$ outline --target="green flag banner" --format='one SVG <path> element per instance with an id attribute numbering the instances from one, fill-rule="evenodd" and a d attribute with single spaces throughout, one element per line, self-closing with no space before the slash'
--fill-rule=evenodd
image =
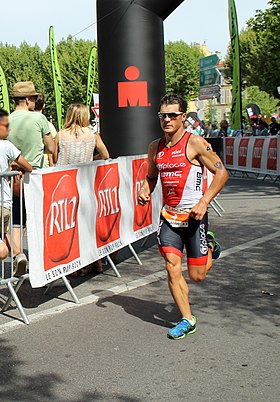
<path id="1" fill-rule="evenodd" d="M 88 66 L 88 70 L 87 89 L 86 104 L 89 108 L 92 101 L 92 97 L 94 89 L 95 80 L 96 74 L 96 64 L 97 48 L 94 46 L 91 50 L 89 58 Z"/>
<path id="2" fill-rule="evenodd" d="M 241 81 L 240 60 L 239 37 L 237 16 L 235 4 L 235 0 L 228 0 L 229 22 L 230 37 L 232 50 L 233 64 L 233 76 L 232 93 L 231 126 L 234 130 L 240 130 L 241 128 L 242 107 L 241 90 Z"/>
<path id="3" fill-rule="evenodd" d="M 0 66 L 0 108 L 1 108 L 5 109 L 9 114 L 10 112 L 10 105 L 8 91 L 5 75 L 1 65 Z"/>
<path id="4" fill-rule="evenodd" d="M 57 118 L 58 129 L 60 130 L 64 123 L 64 104 L 63 89 L 61 76 L 58 62 L 55 42 L 54 35 L 54 31 L 52 25 L 49 30 L 49 42 L 51 58 L 52 72 L 53 76 L 54 90 L 56 106 Z"/>

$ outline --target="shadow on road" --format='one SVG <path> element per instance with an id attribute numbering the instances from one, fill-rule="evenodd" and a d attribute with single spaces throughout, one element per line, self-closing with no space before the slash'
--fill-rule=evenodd
<path id="1" fill-rule="evenodd" d="M 119 393 L 107 395 L 98 391 L 88 392 L 83 392 L 78 396 L 73 397 L 67 394 L 69 385 L 61 376 L 47 372 L 36 375 L 24 374 L 20 373 L 20 368 L 27 363 L 20 360 L 15 357 L 17 353 L 17 347 L 11 346 L 7 340 L 0 340 L 1 356 L 0 371 L 1 369 L 0 392 L 0 400 L 7 402 L 12 401 L 25 402 L 50 401 L 63 402 L 67 401 L 72 402 L 112 401 L 129 402 L 138 402 L 140 399 L 120 394 Z M 80 374 L 75 372 L 75 368 L 73 366 L 73 372 L 75 376 L 72 380 L 78 384 Z M 55 368 L 57 363 L 54 360 L 53 364 Z M 36 359 L 36 351 L 34 351 L 34 359 Z M 20 346 L 20 339 L 18 348 L 25 346 Z M 42 367 L 45 365 L 42 360 Z M 71 394 L 71 387 L 68 392 Z M 64 388 L 63 393 L 61 388 Z"/>

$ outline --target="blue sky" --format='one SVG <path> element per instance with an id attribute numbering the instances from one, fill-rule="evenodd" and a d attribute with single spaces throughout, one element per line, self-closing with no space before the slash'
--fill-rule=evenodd
<path id="1" fill-rule="evenodd" d="M 69 34 L 74 35 L 90 25 L 96 22 L 95 0 L 48 0 L 40 2 L 32 0 L 16 0 L 4 3 L 2 7 L 2 14 L 0 30 L 0 42 L 18 46 L 23 40 L 32 45 L 37 42 L 40 47 L 44 49 L 48 43 L 48 32 L 50 24 L 54 26 L 56 42 L 59 42 L 62 38 L 66 38 Z M 220 51 L 225 56 L 229 40 L 227 9 L 228 0 L 185 0 L 164 23 L 165 33 L 165 42 L 179 40 L 183 40 L 189 44 L 195 42 L 201 43 L 206 42 L 211 52 Z M 246 26 L 246 21 L 255 15 L 256 9 L 263 10 L 268 7 L 266 0 L 235 0 L 239 23 L 239 30 Z M 96 39 L 96 23 L 75 37 L 84 39 Z"/>

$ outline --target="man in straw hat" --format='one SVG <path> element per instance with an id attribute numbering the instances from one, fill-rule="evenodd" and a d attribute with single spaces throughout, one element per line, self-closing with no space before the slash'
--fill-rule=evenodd
<path id="1" fill-rule="evenodd" d="M 35 104 L 38 94 L 35 89 L 33 82 L 29 81 L 15 83 L 11 96 L 14 100 L 16 106 L 15 111 L 11 113 L 9 120 L 10 128 L 9 140 L 17 147 L 28 162 L 32 165 L 33 169 L 39 169 L 44 167 L 44 148 L 46 147 L 49 153 L 56 157 L 56 147 L 50 132 L 49 124 L 45 116 L 39 113 L 34 113 Z M 26 266 L 27 260 L 25 255 L 21 252 L 22 248 L 20 242 L 20 202 L 19 197 L 15 196 L 13 202 L 13 222 L 14 230 L 13 241 L 15 258 L 14 263 L 14 269 L 18 275 L 23 274 L 26 270 Z M 23 205 L 23 226 L 25 226 L 26 220 L 25 209 L 25 205 Z"/>

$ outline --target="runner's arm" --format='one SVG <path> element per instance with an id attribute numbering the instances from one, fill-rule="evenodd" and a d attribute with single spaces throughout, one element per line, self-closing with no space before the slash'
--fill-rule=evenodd
<path id="1" fill-rule="evenodd" d="M 212 183 L 209 187 L 205 192 L 199 202 L 193 207 L 191 212 L 191 216 L 197 220 L 201 220 L 205 214 L 207 210 L 209 204 L 213 199 L 221 190 L 224 186 L 228 179 L 228 174 L 221 160 L 217 154 L 213 151 L 211 146 L 205 139 L 198 137 L 194 137 L 192 141 L 193 148 L 196 154 L 196 159 L 204 166 L 214 175 Z"/>
<path id="2" fill-rule="evenodd" d="M 149 166 L 148 167 L 148 174 L 142 185 L 142 186 L 138 193 L 138 203 L 143 206 L 148 202 L 150 201 L 150 195 L 153 191 L 157 183 L 158 175 L 158 170 L 155 164 L 155 158 L 158 146 L 158 144 L 159 140 L 157 140 L 152 142 L 149 146 L 148 153 Z"/>

